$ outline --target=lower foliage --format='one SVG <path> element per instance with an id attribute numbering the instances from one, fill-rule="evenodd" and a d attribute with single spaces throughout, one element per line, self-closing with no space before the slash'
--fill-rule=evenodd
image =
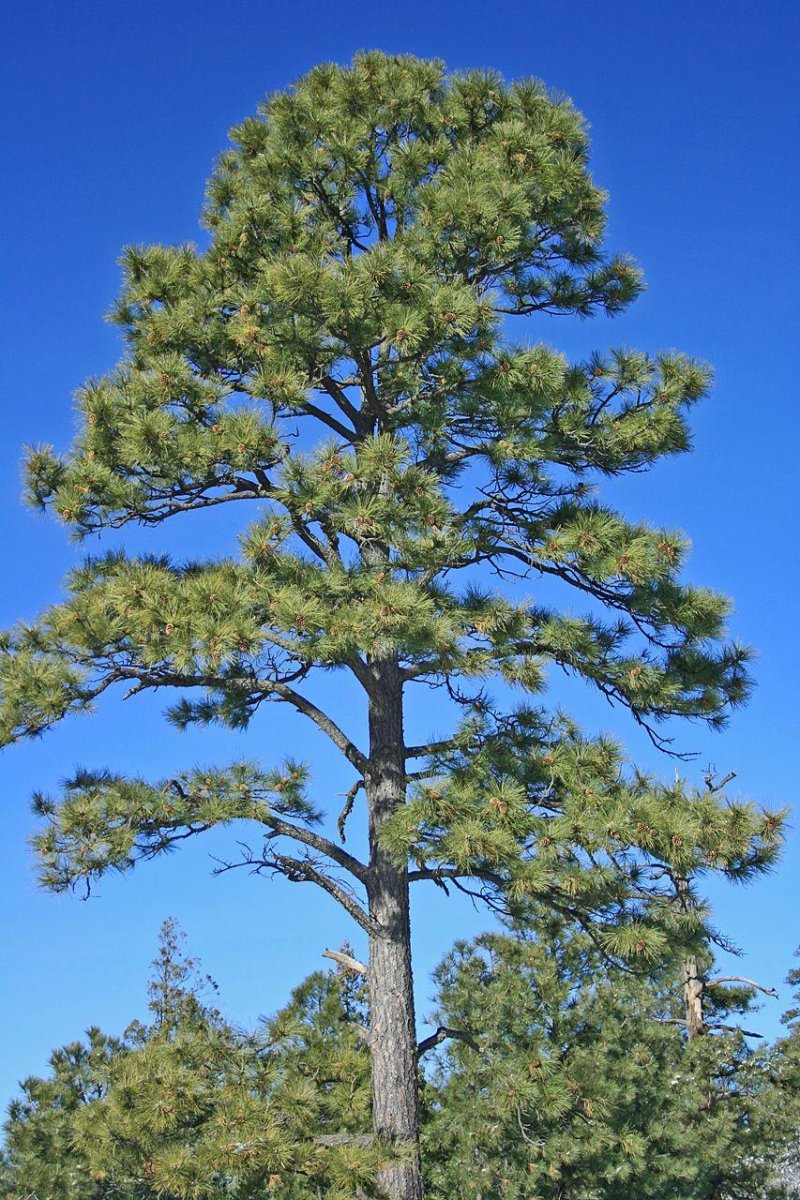
<path id="1" fill-rule="evenodd" d="M 699 966 L 709 980 L 705 1035 L 686 1040 L 679 971 L 645 974 L 609 962 L 589 935 L 539 913 L 534 926 L 511 928 L 456 945 L 436 973 L 436 1014 L 442 1036 L 424 1044 L 437 1052 L 423 1076 L 423 1141 L 426 1194 L 436 1200 L 711 1200 L 760 1200 L 796 1195 L 793 1148 L 800 1123 L 800 1042 L 794 1010 L 787 1015 L 789 1033 L 772 1046 L 753 1052 L 741 1030 L 711 1030 L 752 1007 L 751 989 L 712 983 L 710 958 Z M 84 1040 L 53 1053 L 47 1078 L 29 1078 L 9 1108 L 0 1189 L 5 1200 L 318 1200 L 372 1197 L 375 1177 L 394 1152 L 372 1138 L 366 988 L 356 969 L 316 972 L 295 990 L 288 1005 L 252 1033 L 234 1028 L 205 998 L 194 962 L 183 955 L 176 926 L 166 923 L 150 993 L 150 1021 L 132 1024 L 120 1040 L 91 1029 Z M 346 952 L 339 960 L 360 967 Z"/>

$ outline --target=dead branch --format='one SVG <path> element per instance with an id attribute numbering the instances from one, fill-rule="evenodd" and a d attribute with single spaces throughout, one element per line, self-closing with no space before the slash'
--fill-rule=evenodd
<path id="1" fill-rule="evenodd" d="M 344 844 L 346 840 L 345 829 L 346 822 L 352 811 L 358 791 L 364 786 L 364 779 L 360 778 L 351 786 L 345 794 L 345 802 L 337 821 L 337 826 L 341 842 Z"/>
<path id="2" fill-rule="evenodd" d="M 345 969 L 364 976 L 368 975 L 368 968 L 365 964 L 346 953 L 342 951 L 337 951 L 326 948 L 321 956 L 332 960 Z"/>
<path id="3" fill-rule="evenodd" d="M 708 980 L 704 984 L 704 988 L 712 988 L 718 984 L 731 983 L 740 983 L 753 988 L 772 998 L 778 998 L 778 993 L 776 989 L 764 986 L 753 980 L 746 977 L 738 976 L 720 976 Z"/>

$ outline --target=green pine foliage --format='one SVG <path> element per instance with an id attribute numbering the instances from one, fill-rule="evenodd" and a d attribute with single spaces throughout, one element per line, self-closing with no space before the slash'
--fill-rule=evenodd
<path id="1" fill-rule="evenodd" d="M 774 1164 L 794 1162 L 797 1130 L 797 1057 L 791 1035 L 766 1051 L 752 1051 L 737 1026 L 744 1017 L 752 1027 L 753 988 L 728 983 L 708 987 L 708 1035 L 686 1042 L 679 975 L 672 967 L 652 972 L 615 967 L 587 932 L 540 911 L 535 931 L 517 925 L 456 945 L 436 972 L 436 1019 L 449 1034 L 423 1075 L 423 1134 L 428 1194 L 436 1200 L 479 1198 L 609 1200 L 777 1200 L 785 1195 Z M 363 978 L 346 970 L 316 972 L 295 989 L 288 1004 L 251 1034 L 235 1028 L 203 999 L 209 985 L 182 951 L 182 936 L 173 921 L 164 925 L 150 986 L 150 1021 L 133 1023 L 120 1040 L 91 1029 L 86 1040 L 53 1053 L 47 1078 L 26 1080 L 9 1109 L 0 1193 L 6 1200 L 219 1200 L 316 1200 L 373 1196 L 369 1173 L 382 1159 L 371 1142 L 367 996 Z M 711 954 L 702 963 L 705 978 L 714 979 Z"/>
<path id="2" fill-rule="evenodd" d="M 234 1027 L 202 999 L 209 982 L 197 974 L 196 963 L 181 952 L 182 936 L 173 921 L 164 925 L 150 989 L 150 1022 L 133 1022 L 121 1040 L 109 1039 L 93 1028 L 85 1041 L 53 1053 L 48 1078 L 27 1080 L 9 1109 L 1 1195 L 9 1200 L 157 1200 L 217 1200 L 222 1197 L 286 1200 L 343 1200 L 360 1187 L 362 1196 L 373 1195 L 371 1179 L 387 1154 L 369 1137 L 369 1059 L 365 1036 L 364 984 L 346 972 L 315 973 L 296 989 L 286 1007 L 251 1034 Z"/>
<path id="3" fill-rule="evenodd" d="M 794 967 L 787 973 L 786 982 L 792 990 L 791 1004 L 781 1018 L 787 1029 L 786 1035 L 777 1040 L 771 1051 L 769 1063 L 771 1080 L 773 1084 L 770 1106 L 765 1121 L 769 1133 L 782 1149 L 774 1159 L 771 1174 L 776 1184 L 783 1188 L 779 1193 L 781 1197 L 794 1198 L 800 1194 L 800 969 Z M 799 949 L 795 951 L 796 958 L 800 953 Z"/>
<path id="4" fill-rule="evenodd" d="M 143 1183 L 156 1195 L 185 1200 L 209 1200 L 230 1195 L 241 1199 L 275 1195 L 278 1200 L 322 1195 L 337 1200 L 352 1196 L 354 1186 L 371 1195 L 371 1182 L 386 1153 L 365 1135 L 369 1127 L 368 1055 L 364 1035 L 363 989 L 341 974 L 314 974 L 295 991 L 288 1006 L 252 1035 L 235 1028 L 201 1002 L 173 945 L 162 945 L 161 962 L 171 969 L 165 980 L 157 975 L 152 994 L 155 1023 L 136 1031 L 136 1048 L 116 1063 L 107 1092 L 75 1121 L 75 1141 L 97 1179 L 115 1178 L 127 1185 Z"/>
<path id="5" fill-rule="evenodd" d="M 604 965 L 596 944 L 586 935 L 542 914 L 535 934 L 525 930 L 489 934 L 455 948 L 438 970 L 438 1021 L 471 1034 L 450 1042 L 426 1090 L 425 1155 L 432 1195 L 516 1200 L 573 1197 L 583 1200 L 745 1200 L 763 1200 L 770 1193 L 766 1181 L 779 1139 L 765 1119 L 777 1097 L 764 1055 L 750 1050 L 737 1026 L 687 1042 L 680 1025 L 680 981 L 673 969 L 654 976 Z M 716 988 L 715 1017 L 748 1011 L 754 992 L 737 993 Z"/>
<path id="6" fill-rule="evenodd" d="M 85 1041 L 71 1043 L 53 1052 L 49 1061 L 49 1074 L 45 1077 L 30 1077 L 21 1082 L 19 1097 L 10 1102 L 5 1128 L 5 1148 L 0 1157 L 0 1195 L 6 1200 L 102 1200 L 153 1200 L 153 1193 L 137 1185 L 120 1187 L 96 1179 L 85 1154 L 76 1151 L 74 1137 L 76 1124 L 83 1109 L 91 1109 L 108 1091 L 113 1063 L 124 1051 L 124 1043 L 103 1034 L 98 1028 L 89 1028 Z"/>
<path id="7" fill-rule="evenodd" d="M 283 700 L 324 729 L 362 778 L 368 761 L 332 714 L 319 712 L 303 687 L 319 669 L 349 671 L 369 690 L 369 663 L 389 653 L 406 681 L 447 688 L 464 709 L 461 725 L 432 748 L 406 752 L 435 783 L 415 785 L 383 836 L 399 856 L 420 864 L 416 877 L 476 876 L 506 899 L 549 896 L 598 914 L 647 890 L 638 862 L 698 862 L 735 876 L 768 865 L 778 845 L 780 816 L 626 775 L 618 747 L 581 736 L 567 720 L 526 698 L 517 706 L 489 688 L 493 678 L 534 698 L 553 664 L 590 682 L 652 732 L 671 717 L 699 718 L 716 727 L 747 694 L 746 651 L 722 640 L 727 600 L 679 581 L 687 542 L 673 531 L 632 523 L 597 499 L 601 479 L 637 471 L 689 447 L 688 412 L 708 390 L 709 370 L 684 356 L 617 349 L 574 365 L 544 343 L 507 340 L 508 315 L 616 313 L 636 296 L 641 282 L 634 264 L 603 252 L 604 195 L 589 176 L 586 126 L 571 104 L 528 80 L 507 86 L 491 72 L 446 76 L 440 63 L 369 53 L 346 68 L 322 65 L 238 126 L 209 183 L 205 245 L 132 247 L 125 252 L 123 293 L 113 313 L 127 344 L 121 366 L 78 393 L 79 434 L 68 455 L 39 447 L 27 455 L 30 500 L 54 511 L 77 537 L 241 500 L 252 521 L 230 560 L 183 563 L 114 551 L 89 559 L 68 578 L 66 600 L 4 637 L 0 662 L 0 728 L 5 742 L 43 731 L 68 713 L 88 710 L 106 689 L 175 691 L 167 716 L 179 727 L 212 721 L 244 728 L 265 702 Z M 36 839 L 44 883 L 59 890 L 157 854 L 189 834 L 244 818 L 301 844 L 300 858 L 268 853 L 264 862 L 294 878 L 321 881 L 310 854 L 363 883 L 364 867 L 310 829 L 318 815 L 303 797 L 304 765 L 276 769 L 251 762 L 151 783 L 96 769 L 76 772 L 60 797 L 36 800 L 46 826 Z M 545 577 L 565 584 L 563 610 L 535 602 L 536 580 Z M 514 600 L 491 579 L 512 571 L 529 581 Z M 567 610 L 570 591 L 588 607 L 584 617 Z"/>

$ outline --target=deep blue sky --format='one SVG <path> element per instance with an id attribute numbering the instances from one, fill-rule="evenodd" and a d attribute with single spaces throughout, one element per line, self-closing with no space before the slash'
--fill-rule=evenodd
<path id="1" fill-rule="evenodd" d="M 699 753 L 692 775 L 709 762 L 737 771 L 741 792 L 772 802 L 791 801 L 796 793 L 797 575 L 796 413 L 798 108 L 795 72 L 799 9 L 794 3 L 523 0 L 410 0 L 395 6 L 279 0 L 139 0 L 5 1 L 0 7 L 0 45 L 3 58 L 0 382 L 3 393 L 0 624 L 32 616 L 58 596 L 61 577 L 78 553 L 53 523 L 24 511 L 18 502 L 20 447 L 43 439 L 64 447 L 72 429 L 71 391 L 86 378 L 114 364 L 117 335 L 100 321 L 118 287 L 117 256 L 124 243 L 198 238 L 197 218 L 207 174 L 232 124 L 252 111 L 266 92 L 284 86 L 322 58 L 345 62 L 361 47 L 439 56 L 452 68 L 494 66 L 507 76 L 535 75 L 572 96 L 592 124 L 594 176 L 610 191 L 610 240 L 643 263 L 649 290 L 625 317 L 576 325 L 542 319 L 525 336 L 546 339 L 576 355 L 615 344 L 684 349 L 715 364 L 714 397 L 695 414 L 696 452 L 615 489 L 614 498 L 633 515 L 687 530 L 695 544 L 688 575 L 736 597 L 733 631 L 759 649 L 754 700 L 721 737 L 686 729 L 680 744 Z M 305 729 L 273 710 L 248 740 L 215 734 L 166 735 L 155 705 L 111 702 L 93 719 L 72 720 L 38 743 L 9 750 L 2 757 L 3 822 L 0 912 L 4 913 L 1 1104 L 22 1075 L 43 1069 L 48 1051 L 95 1022 L 114 1032 L 143 1010 L 146 969 L 160 920 L 171 913 L 188 929 L 191 947 L 220 982 L 225 1010 L 244 1023 L 272 1009 L 347 929 L 326 898 L 311 890 L 232 874 L 211 881 L 208 856 L 231 842 L 224 835 L 101 886 L 91 902 L 40 893 L 25 841 L 33 826 L 27 800 L 32 787 L 51 787 L 77 763 L 161 774 L 196 761 L 292 749 L 319 765 L 328 792 L 344 789 L 346 777 Z M 714 889 L 719 924 L 746 950 L 745 972 L 779 984 L 800 938 L 799 836 L 793 831 L 780 870 L 748 890 Z M 414 919 L 423 1014 L 429 992 L 424 976 L 453 938 L 483 924 L 467 907 L 420 895 Z M 597 699 L 558 688 L 589 727 L 614 730 L 639 759 L 669 775 L 675 768 Z M 151 544 L 191 552 L 196 527 L 151 536 Z M 772 1003 L 759 1020 L 774 1033 L 780 1006 Z M 411 719 L 420 732 L 436 714 L 422 706 Z"/>

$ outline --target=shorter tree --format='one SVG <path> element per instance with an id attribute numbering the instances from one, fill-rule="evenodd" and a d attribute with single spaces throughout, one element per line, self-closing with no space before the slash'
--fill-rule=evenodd
<path id="1" fill-rule="evenodd" d="M 792 1003 L 781 1019 L 788 1029 L 786 1036 L 777 1040 L 772 1050 L 770 1061 L 770 1077 L 773 1088 L 768 1118 L 775 1140 L 783 1146 L 775 1173 L 775 1183 L 781 1190 L 780 1195 L 792 1198 L 800 1197 L 800 967 L 790 969 L 785 981 L 793 990 Z M 794 953 L 800 957 L 800 947 Z"/>
<path id="2" fill-rule="evenodd" d="M 721 1200 L 722 1196 L 763 1200 L 765 1163 L 775 1148 L 763 1119 L 769 1080 L 765 1057 L 750 1050 L 741 1031 L 728 1027 L 712 1037 L 689 1039 L 683 1027 L 682 970 L 661 971 L 655 976 L 607 960 L 587 933 L 569 927 L 556 917 L 540 914 L 535 933 L 519 927 L 459 944 L 438 970 L 439 1023 L 460 1029 L 463 1036 L 448 1043 L 426 1091 L 425 1156 L 432 1195 L 443 1197 L 564 1200 Z M 754 991 L 720 985 L 713 989 L 713 1019 L 725 1024 L 751 1007 Z"/>
<path id="3" fill-rule="evenodd" d="M 588 933 L 552 915 L 534 912 L 536 932 L 520 924 L 457 946 L 437 972 L 439 1029 L 421 1045 L 431 1051 L 451 1036 L 423 1083 L 425 1161 L 431 1198 L 600 1200 L 757 1200 L 788 1195 L 798 1117 L 796 1033 L 766 1054 L 749 1052 L 742 1033 L 725 1028 L 713 1036 L 688 1038 L 684 1020 L 681 969 L 653 974 L 610 960 Z M 309 976 L 279 1013 L 251 1035 L 235 1029 L 201 998 L 205 981 L 181 950 L 182 935 L 171 921 L 164 926 L 150 991 L 150 1022 L 134 1022 L 119 1041 L 90 1030 L 87 1041 L 54 1053 L 49 1078 L 28 1080 L 10 1110 L 0 1196 L 10 1200 L 215 1200 L 342 1200 L 375 1195 L 369 1175 L 384 1158 L 371 1133 L 367 990 L 362 975 L 346 967 Z M 753 992 L 718 984 L 707 989 L 705 1030 L 749 1010 Z M 785 1162 L 784 1177 L 765 1184 L 777 1161 Z M 332 957 L 356 966 L 347 950 Z"/>
<path id="4" fill-rule="evenodd" d="M 197 974 L 196 963 L 181 952 L 182 935 L 173 922 L 165 922 L 150 988 L 150 1023 L 133 1022 L 119 1041 L 90 1029 L 87 1044 L 78 1043 L 52 1055 L 52 1076 L 25 1081 L 22 1099 L 11 1104 L 1 1196 L 15 1200 L 212 1200 L 233 1194 L 240 1200 L 273 1197 L 277 1200 L 345 1200 L 357 1187 L 365 1197 L 374 1194 L 370 1181 L 387 1156 L 369 1133 L 369 1056 L 365 1036 L 364 985 L 348 971 L 317 972 L 294 991 L 288 1005 L 251 1035 L 235 1028 L 201 998 L 208 981 Z"/>
<path id="5" fill-rule="evenodd" d="M 45 1077 L 28 1077 L 21 1084 L 21 1095 L 10 1103 L 5 1124 L 5 1148 L 0 1157 L 0 1195 L 6 1200 L 30 1200 L 34 1197 L 50 1200 L 109 1200 L 148 1200 L 151 1194 L 135 1186 L 131 1188 L 108 1187 L 94 1175 L 86 1155 L 75 1148 L 74 1139 L 76 1124 L 82 1111 L 98 1102 L 108 1091 L 113 1064 L 124 1051 L 124 1042 L 105 1035 L 94 1026 L 88 1030 L 85 1042 L 76 1041 L 54 1051 L 49 1058 L 50 1073 Z"/>

